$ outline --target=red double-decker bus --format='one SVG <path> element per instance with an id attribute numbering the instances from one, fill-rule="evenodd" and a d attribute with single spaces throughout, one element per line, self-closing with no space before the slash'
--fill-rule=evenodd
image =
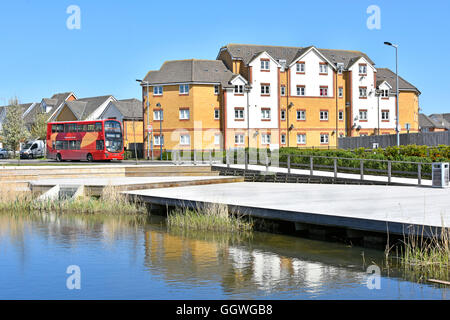
<path id="1" fill-rule="evenodd" d="M 47 124 L 47 135 L 46 139 L 47 145 L 47 158 L 59 161 L 70 160 L 85 160 L 89 161 L 106 160 L 123 160 L 124 154 L 123 133 L 121 123 L 113 119 L 104 119 L 106 120 L 52 122 Z"/>

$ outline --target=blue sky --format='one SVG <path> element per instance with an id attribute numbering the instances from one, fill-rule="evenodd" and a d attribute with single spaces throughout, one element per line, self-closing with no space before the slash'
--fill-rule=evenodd
<path id="1" fill-rule="evenodd" d="M 450 1 L 381 1 L 377 0 L 307 1 L 193 1 L 132 1 L 74 0 L 68 1 L 16 0 L 0 2 L 0 38 L 2 46 L 0 53 L 0 105 L 6 104 L 9 98 L 17 96 L 21 102 L 34 102 L 58 92 L 74 91 L 79 98 L 111 94 L 120 99 L 135 97 L 141 99 L 141 93 L 135 79 L 144 77 L 148 70 L 158 69 L 165 60 L 194 58 L 203 59 L 215 59 L 220 47 L 228 43 L 240 43 L 297 46 L 314 45 L 321 48 L 360 50 L 368 54 L 378 67 L 395 68 L 394 49 L 383 45 L 384 40 L 399 44 L 399 74 L 421 90 L 420 105 L 425 114 L 450 112 L 450 104 L 446 96 L 450 92 L 449 69 L 447 62 L 450 50 L 449 34 L 450 30 Z M 69 15 L 65 11 L 70 4 L 81 8 L 81 30 L 70 30 L 65 26 Z M 370 15 L 365 12 L 370 5 L 377 5 L 381 10 L 381 29 L 369 30 L 365 24 Z"/>

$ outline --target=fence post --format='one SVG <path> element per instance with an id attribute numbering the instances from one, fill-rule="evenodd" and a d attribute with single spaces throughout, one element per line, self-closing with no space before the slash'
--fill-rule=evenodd
<path id="1" fill-rule="evenodd" d="M 230 163 L 229 154 L 229 150 L 226 150 L 226 160 L 227 168 L 230 168 Z"/>
<path id="2" fill-rule="evenodd" d="M 196 152 L 194 149 L 193 154 L 193 164 L 196 165 Z"/>
<path id="3" fill-rule="evenodd" d="M 336 180 L 337 176 L 337 158 L 332 159 L 335 161 L 333 161 L 334 163 L 334 177 Z"/>
<path id="4" fill-rule="evenodd" d="M 310 156 L 310 174 L 312 177 L 313 173 L 313 156 Z"/>
<path id="5" fill-rule="evenodd" d="M 288 154 L 287 157 L 287 162 L 288 174 L 292 173 L 291 172 L 291 167 L 290 154 Z"/>
<path id="6" fill-rule="evenodd" d="M 244 157 L 245 171 L 249 170 L 248 169 L 248 155 L 246 149 L 244 152 Z"/>
<path id="7" fill-rule="evenodd" d="M 268 157 L 269 156 L 265 155 L 265 160 L 266 172 L 268 172 L 269 162 Z"/>
<path id="8" fill-rule="evenodd" d="M 209 151 L 209 163 L 211 167 L 212 165 L 212 153 L 213 152 Z"/>
<path id="9" fill-rule="evenodd" d="M 392 165 L 391 161 L 388 161 L 388 183 L 391 183 L 391 178 L 392 168 L 391 164 Z"/>
<path id="10" fill-rule="evenodd" d="M 421 163 L 419 163 L 418 166 L 418 184 L 420 187 L 421 183 Z"/>
<path id="11" fill-rule="evenodd" d="M 362 159 L 360 161 L 360 180 L 364 180 L 364 163 Z"/>

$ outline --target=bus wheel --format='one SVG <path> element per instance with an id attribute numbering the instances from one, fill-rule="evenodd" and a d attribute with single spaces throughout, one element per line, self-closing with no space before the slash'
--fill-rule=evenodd
<path id="1" fill-rule="evenodd" d="M 62 160 L 61 154 L 58 153 L 56 156 L 56 160 L 59 162 L 63 161 Z"/>
<path id="2" fill-rule="evenodd" d="M 92 154 L 89 153 L 87 156 L 87 160 L 88 162 L 92 162 L 93 161 L 93 157 Z"/>

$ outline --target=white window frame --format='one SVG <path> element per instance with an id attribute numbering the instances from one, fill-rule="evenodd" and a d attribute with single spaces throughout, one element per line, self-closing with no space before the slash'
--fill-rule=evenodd
<path id="1" fill-rule="evenodd" d="M 156 96 L 161 96 L 163 93 L 163 86 L 154 86 L 153 89 L 153 95 Z"/>
<path id="2" fill-rule="evenodd" d="M 214 144 L 216 145 L 220 145 L 221 143 L 221 134 L 215 134 L 214 137 Z"/>
<path id="3" fill-rule="evenodd" d="M 261 144 L 264 145 L 270 145 L 271 141 L 271 134 L 268 134 L 266 133 L 261 135 Z"/>
<path id="4" fill-rule="evenodd" d="M 297 96 L 305 96 L 306 94 L 306 86 L 299 86 L 295 87 L 297 88 Z"/>
<path id="5" fill-rule="evenodd" d="M 164 147 L 164 135 L 155 135 L 154 138 L 154 144 L 155 146 L 159 146 L 163 145 Z M 162 144 L 159 143 L 163 142 L 162 143 Z"/>
<path id="6" fill-rule="evenodd" d="M 281 96 L 285 96 L 286 94 L 286 87 L 285 85 L 281 85 L 280 88 L 280 94 Z"/>
<path id="7" fill-rule="evenodd" d="M 235 85 L 234 92 L 234 94 L 243 94 L 243 87 L 245 86 L 241 85 Z"/>
<path id="8" fill-rule="evenodd" d="M 159 121 L 163 120 L 164 117 L 163 110 L 154 110 L 153 113 L 153 118 L 155 121 Z"/>
<path id="9" fill-rule="evenodd" d="M 261 119 L 264 120 L 270 120 L 271 118 L 271 110 L 267 108 L 263 109 L 261 109 Z"/>
<path id="10" fill-rule="evenodd" d="M 179 94 L 184 95 L 188 95 L 189 93 L 189 84 L 182 84 L 180 85 L 179 86 Z"/>
<path id="11" fill-rule="evenodd" d="M 245 116 L 244 115 L 244 109 L 240 108 L 235 108 L 234 117 L 235 120 L 243 120 Z"/>
<path id="12" fill-rule="evenodd" d="M 297 120 L 306 120 L 306 110 L 297 110 L 296 114 L 297 118 Z"/>
<path id="13" fill-rule="evenodd" d="M 343 87 L 339 87 L 338 90 L 338 97 L 341 98 L 343 97 Z"/>
<path id="14" fill-rule="evenodd" d="M 280 120 L 282 120 L 282 121 L 286 120 L 286 110 L 284 109 L 283 108 L 280 112 Z"/>
<path id="15" fill-rule="evenodd" d="M 344 120 L 344 111 L 338 111 L 338 120 L 340 121 Z"/>
<path id="16" fill-rule="evenodd" d="M 320 143 L 323 144 L 329 144 L 329 134 L 320 134 Z"/>
<path id="17" fill-rule="evenodd" d="M 305 63 L 303 62 L 301 63 L 296 63 L 296 72 L 303 73 L 305 73 Z"/>
<path id="18" fill-rule="evenodd" d="M 383 110 L 385 111 L 381 111 L 381 120 L 389 121 L 390 119 L 390 111 L 388 110 Z M 387 114 L 387 117 L 384 116 Z"/>
<path id="19" fill-rule="evenodd" d="M 220 109 L 214 109 L 214 120 L 220 120 Z"/>
<path id="20" fill-rule="evenodd" d="M 322 97 L 328 97 L 328 86 L 320 86 L 319 89 L 319 95 Z M 321 92 L 322 90 L 326 90 L 325 93 L 327 94 L 322 95 Z"/>
<path id="21" fill-rule="evenodd" d="M 190 145 L 190 135 L 188 134 L 182 134 L 184 135 L 180 135 L 180 145 Z"/>
<path id="22" fill-rule="evenodd" d="M 287 144 L 286 143 L 286 133 L 285 135 L 284 133 L 280 135 L 280 143 L 283 145 Z"/>
<path id="23" fill-rule="evenodd" d="M 360 120 L 367 121 L 368 119 L 368 111 L 366 110 L 359 110 L 359 120 L 362 121 Z"/>
<path id="24" fill-rule="evenodd" d="M 217 95 L 220 93 L 219 86 L 220 85 L 214 85 L 214 94 Z"/>
<path id="25" fill-rule="evenodd" d="M 367 87 L 359 87 L 359 97 L 362 98 L 367 98 Z"/>
<path id="26" fill-rule="evenodd" d="M 179 109 L 179 119 L 182 120 L 189 120 L 190 118 L 190 110 L 188 109 Z"/>
<path id="27" fill-rule="evenodd" d="M 306 144 L 306 134 L 297 134 L 297 144 L 304 145 Z"/>
<path id="28" fill-rule="evenodd" d="M 320 112 L 320 120 L 324 121 L 328 120 L 328 111 L 322 110 Z"/>
<path id="29" fill-rule="evenodd" d="M 359 74 L 362 75 L 367 75 L 367 65 L 363 64 L 359 64 Z"/>
<path id="30" fill-rule="evenodd" d="M 326 64 L 319 64 L 320 75 L 321 74 L 328 74 L 328 65 Z"/>
<path id="31" fill-rule="evenodd" d="M 261 60 L 261 70 L 264 71 L 270 71 L 270 60 Z"/>
<path id="32" fill-rule="evenodd" d="M 235 134 L 235 145 L 243 145 L 244 143 L 244 135 L 242 134 Z"/>
<path id="33" fill-rule="evenodd" d="M 261 89 L 261 95 L 270 95 L 270 83 L 269 85 L 265 84 L 264 85 L 262 84 L 260 85 Z"/>

